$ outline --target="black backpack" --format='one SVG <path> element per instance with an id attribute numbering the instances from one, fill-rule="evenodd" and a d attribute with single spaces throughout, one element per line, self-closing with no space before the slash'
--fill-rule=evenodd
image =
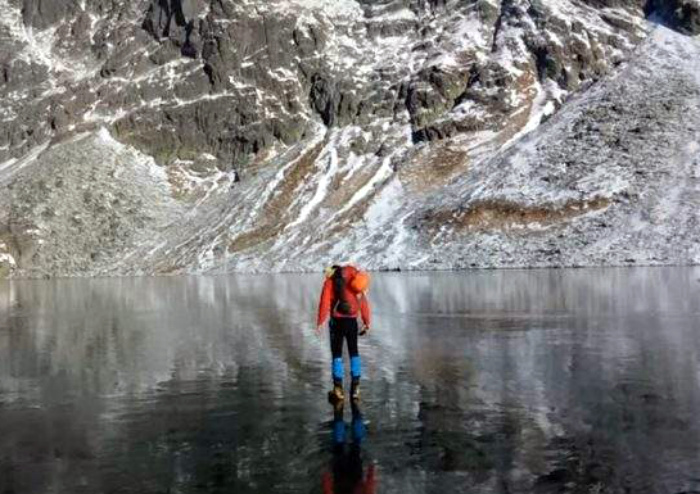
<path id="1" fill-rule="evenodd" d="M 345 290 L 346 282 L 343 276 L 343 268 L 340 266 L 334 266 L 334 272 L 332 277 L 334 290 L 335 300 L 333 304 L 334 310 L 340 314 L 347 315 L 352 315 L 352 305 L 347 300 L 345 296 L 346 288 Z"/>

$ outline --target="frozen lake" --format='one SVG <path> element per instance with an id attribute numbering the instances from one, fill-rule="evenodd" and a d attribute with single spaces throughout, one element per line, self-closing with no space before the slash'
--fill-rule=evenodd
<path id="1" fill-rule="evenodd" d="M 451 274 L 375 274 L 370 295 L 374 316 L 373 333 L 359 343 L 365 370 L 361 408 L 336 413 L 326 400 L 331 378 L 328 335 L 319 340 L 312 331 L 322 275 L 26 281 L 0 282 L 0 493 L 352 493 L 676 493 L 700 492 L 700 270 L 696 269 L 639 269 L 488 271 Z M 345 431 L 344 445 L 337 445 L 339 431 Z"/>

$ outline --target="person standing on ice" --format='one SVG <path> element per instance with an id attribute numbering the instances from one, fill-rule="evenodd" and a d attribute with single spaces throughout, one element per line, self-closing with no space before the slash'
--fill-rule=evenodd
<path id="1" fill-rule="evenodd" d="M 370 306 L 366 294 L 369 284 L 369 275 L 356 269 L 352 266 L 341 266 L 335 265 L 325 270 L 325 276 L 318 309 L 317 327 L 316 332 L 320 335 L 326 321 L 330 318 L 329 324 L 332 359 L 333 390 L 328 395 L 333 401 L 340 402 L 344 400 L 343 386 L 344 366 L 342 357 L 344 340 L 347 340 L 348 352 L 350 357 L 351 383 L 351 400 L 359 400 L 360 395 L 361 361 L 358 350 L 358 335 L 364 335 L 370 331 Z M 358 315 L 362 320 L 364 328 L 360 331 L 358 327 Z"/>

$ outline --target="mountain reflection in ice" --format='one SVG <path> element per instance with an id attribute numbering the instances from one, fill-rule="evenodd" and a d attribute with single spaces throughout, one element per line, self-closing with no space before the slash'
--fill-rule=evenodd
<path id="1" fill-rule="evenodd" d="M 375 274 L 371 295 L 375 319 L 372 336 L 360 342 L 366 373 L 361 409 L 366 436 L 359 451 L 364 482 L 371 470 L 377 492 L 552 492 L 594 492 L 675 493 L 700 489 L 700 373 L 699 271 L 694 269 L 480 271 L 460 274 Z M 333 429 L 338 420 L 324 398 L 330 379 L 328 340 L 317 340 L 312 331 L 321 275 L 22 281 L 0 283 L 0 493 L 87 492 L 323 492 L 325 476 L 340 464 L 334 451 Z M 352 427 L 350 406 L 343 419 Z"/>

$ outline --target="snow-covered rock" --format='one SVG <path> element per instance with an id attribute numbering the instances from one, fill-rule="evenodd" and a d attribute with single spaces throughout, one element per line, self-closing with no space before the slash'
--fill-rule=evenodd
<path id="1" fill-rule="evenodd" d="M 695 262 L 693 216 L 684 204 L 691 185 L 694 122 L 684 112 L 694 111 L 696 39 L 659 28 L 645 19 L 660 19 L 686 32 L 694 32 L 694 9 L 674 10 L 642 0 L 347 0 L 248 0 L 88 1 L 0 0 L 0 240 L 12 247 L 13 271 L 19 276 L 162 273 L 316 269 L 322 262 L 354 260 L 375 268 L 410 268 L 621 263 L 629 259 L 654 263 Z M 661 198 L 660 183 L 676 192 Z M 684 246 L 671 251 L 671 238 Z M 653 174 L 662 169 L 666 183 Z"/>

